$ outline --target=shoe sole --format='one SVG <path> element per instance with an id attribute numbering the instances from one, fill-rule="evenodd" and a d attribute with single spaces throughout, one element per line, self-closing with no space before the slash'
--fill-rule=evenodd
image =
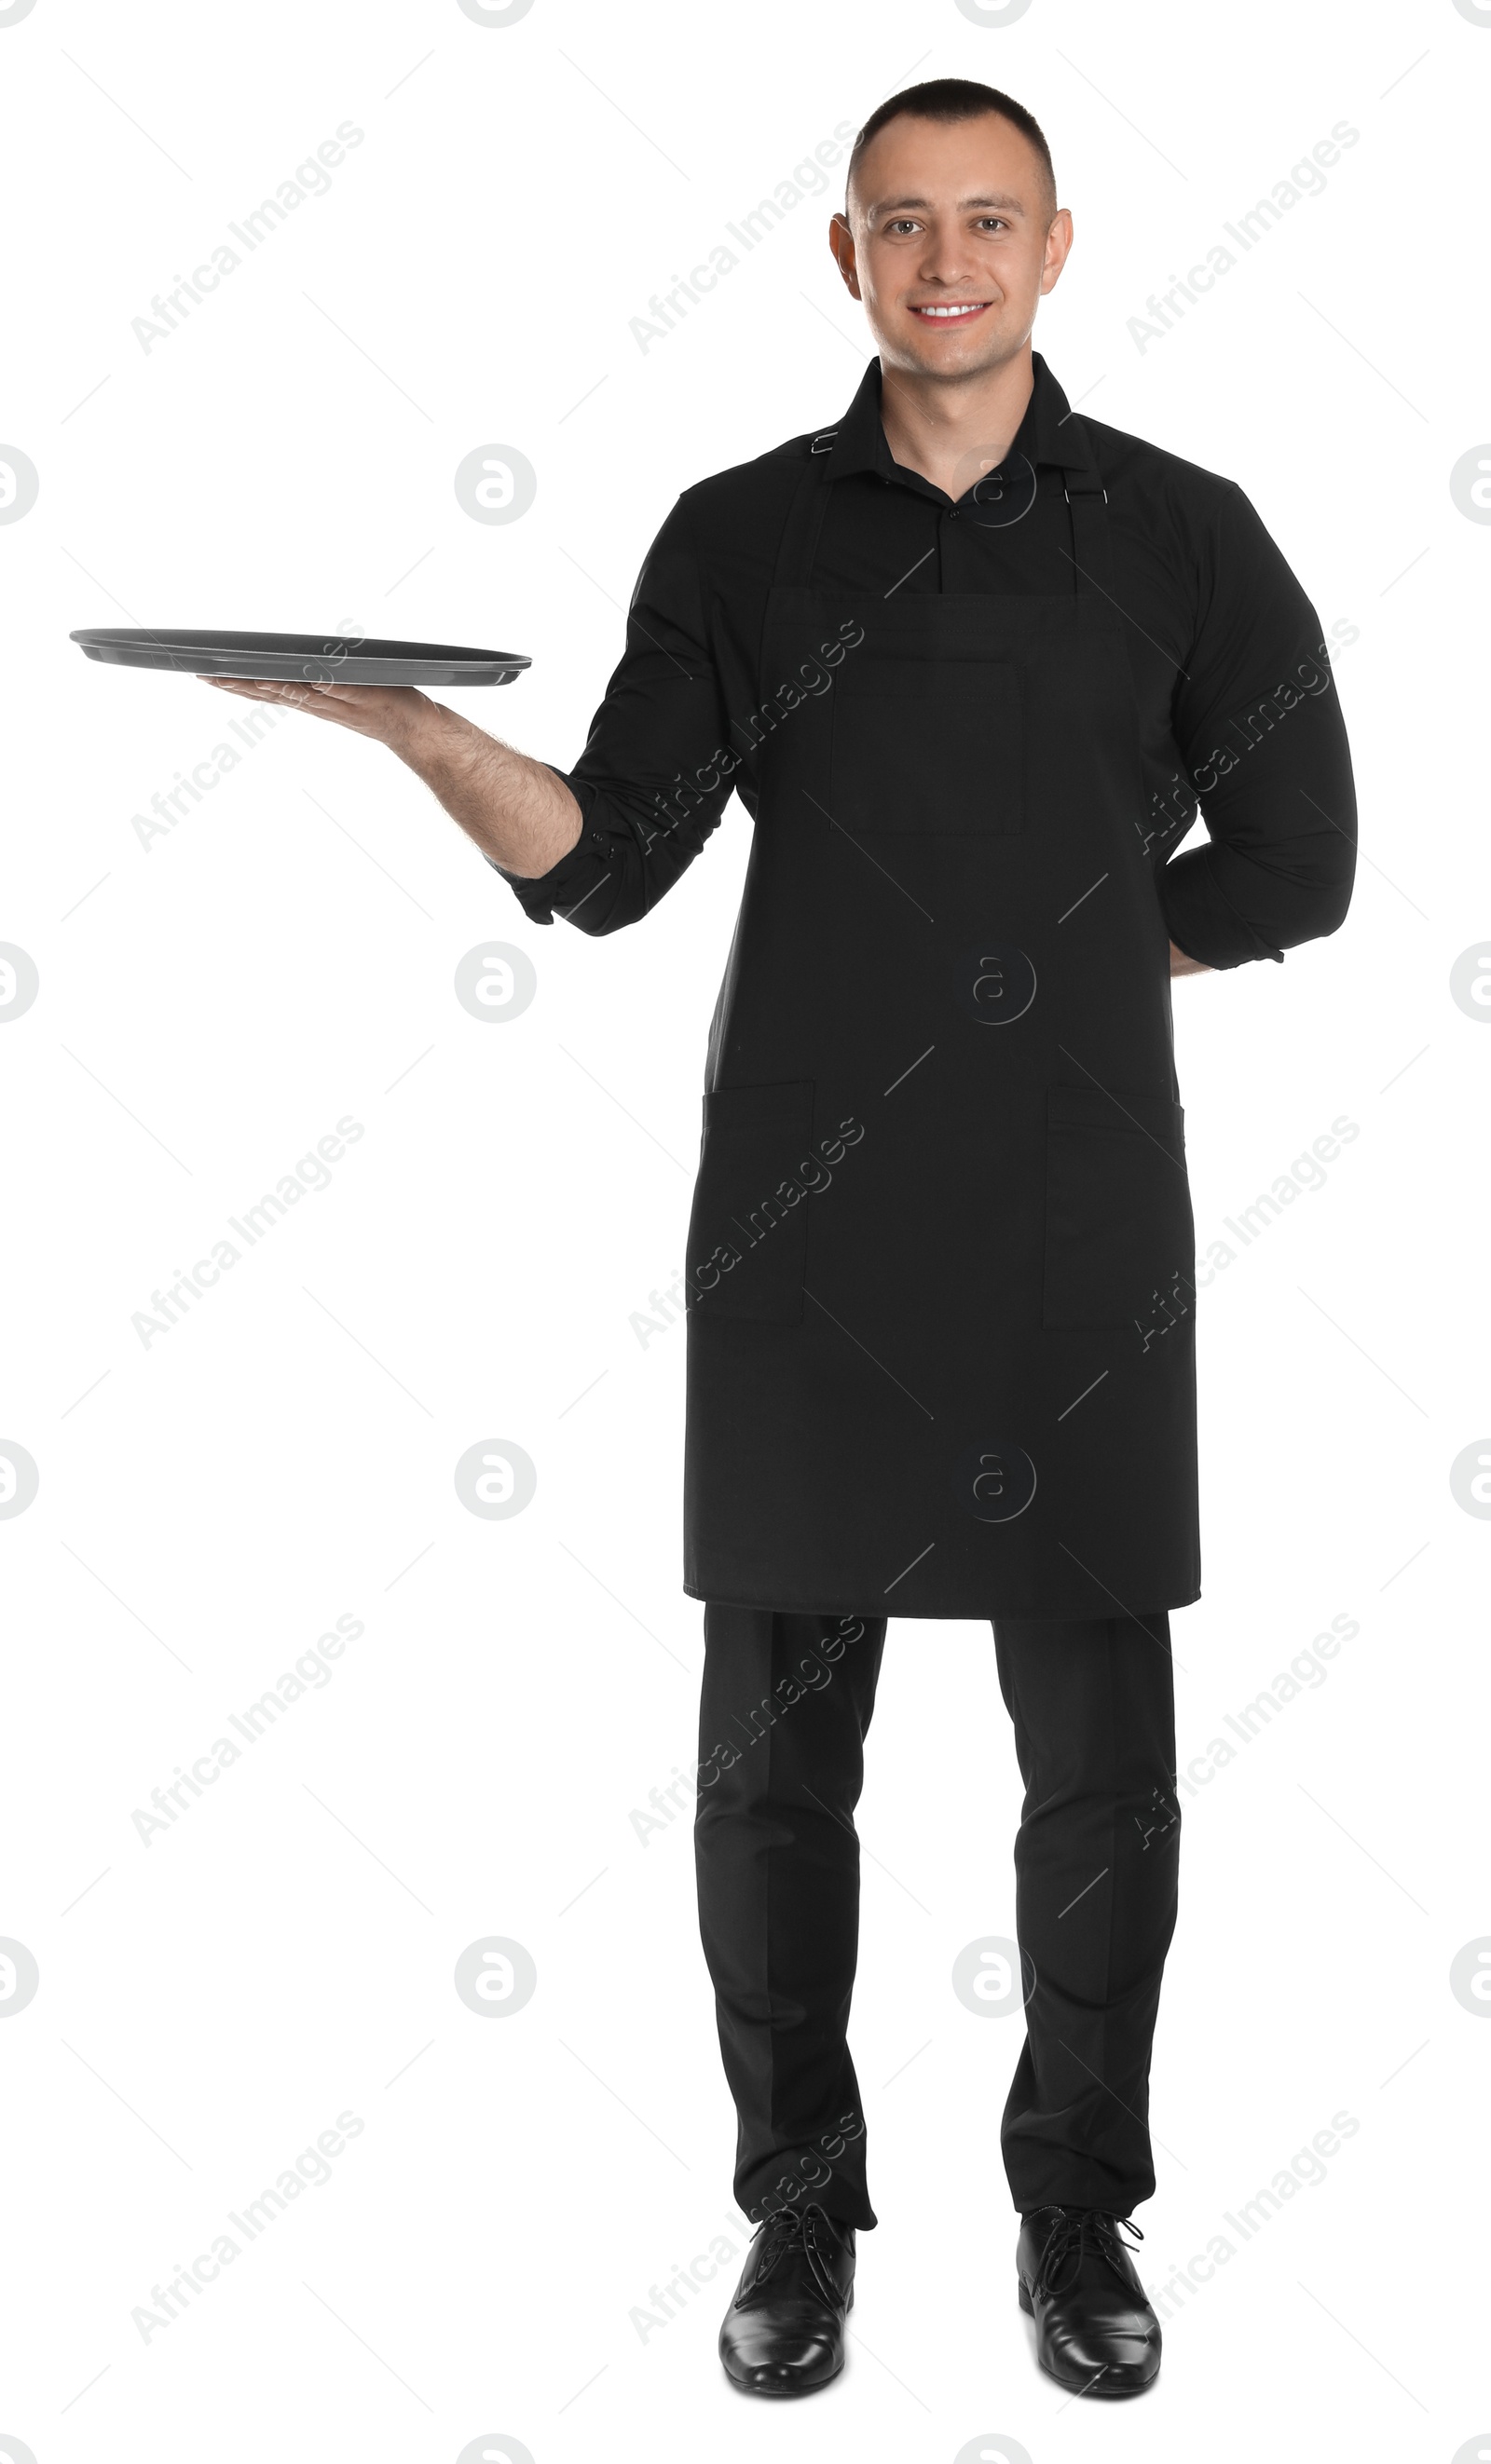
<path id="1" fill-rule="evenodd" d="M 838 2376 L 843 2374 L 844 2365 L 841 2362 L 838 2368 L 827 2378 L 799 2386 L 777 2387 L 746 2385 L 734 2379 L 726 2369 L 723 2374 L 733 2390 L 745 2396 L 773 2400 L 797 2400 L 819 2392 L 835 2384 Z"/>
<path id="2" fill-rule="evenodd" d="M 1067 2380 L 1042 2361 L 1038 2361 L 1038 2367 L 1067 2391 L 1108 2400 L 1120 2401 L 1148 2392 L 1156 2383 L 1159 2374 L 1158 2369 L 1149 2380 L 1135 2386 L 1101 2386 L 1096 2379 L 1081 2381 Z M 1034 2319 L 1034 2305 L 1023 2279 L 1016 2277 L 1020 2309 Z"/>

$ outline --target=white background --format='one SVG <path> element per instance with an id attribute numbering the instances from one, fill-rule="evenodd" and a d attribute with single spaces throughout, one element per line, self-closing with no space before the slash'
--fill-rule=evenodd
<path id="1" fill-rule="evenodd" d="M 0 1927 L 40 1964 L 36 1998 L 2 2024 L 4 2432 L 37 2457 L 453 2459 L 495 2432 L 548 2464 L 624 2453 L 923 2458 L 1227 2453 L 1449 2459 L 1483 2431 L 1485 2025 L 1450 1991 L 1451 1958 L 1491 1929 L 1484 1841 L 1488 1528 L 1451 1496 L 1450 1463 L 1491 1430 L 1482 1302 L 1486 1033 L 1450 999 L 1449 972 L 1488 916 L 1480 617 L 1491 535 L 1451 501 L 1451 468 L 1491 433 L 1475 165 L 1484 142 L 1491 30 L 1453 6 L 1266 0 L 1245 11 L 1040 0 L 1007 27 L 935 5 L 539 1 L 520 23 L 482 27 L 448 0 L 270 0 L 251 11 L 46 0 L 0 30 L 8 326 L 0 431 L 40 473 L 35 507 L 0 532 L 9 846 L 0 935 L 36 961 L 39 997 L 3 1031 L 7 1254 L 1 1433 L 40 1466 L 35 1503 L 0 1526 L 6 1602 Z M 724 2387 L 713 2341 L 745 2242 L 682 1814 L 643 1846 L 629 1816 L 693 1757 L 700 1611 L 679 1590 L 683 1331 L 640 1342 L 631 1321 L 680 1265 L 705 1042 L 747 849 L 740 807 L 646 928 L 598 941 L 535 927 L 418 784 L 379 748 L 291 716 L 148 850 L 131 825 L 245 710 L 189 680 L 87 666 L 66 635 L 85 623 L 356 628 L 527 650 L 531 674 L 460 706 L 560 764 L 578 755 L 644 548 L 681 486 L 842 411 L 867 351 L 824 244 L 836 191 L 807 202 L 645 354 L 629 323 L 831 133 L 915 75 L 1002 83 L 1045 124 L 1079 242 L 1035 337 L 1074 403 L 1241 482 L 1330 625 L 1360 628 L 1336 664 L 1361 789 L 1364 862 L 1344 931 L 1271 964 L 1176 984 L 1178 1059 L 1202 1248 L 1344 1113 L 1360 1135 L 1199 1297 L 1205 1598 L 1173 1617 L 1182 1769 L 1337 1616 L 1360 1631 L 1257 1740 L 1191 1794 L 1152 2087 L 1159 2181 L 1140 2264 L 1161 2285 L 1342 2111 L 1358 2131 L 1172 2318 L 1157 2391 L 1130 2408 L 1070 2401 L 1034 2367 L 997 2133 L 1019 2023 L 971 2016 L 948 1981 L 967 1942 L 1013 1930 L 1013 1758 L 987 1626 L 894 1622 L 871 1748 L 857 2051 L 881 2230 L 864 2237 L 849 2373 L 832 2393 L 768 2413 Z M 365 1625 L 334 1671 L 147 1847 L 130 1819 L 344 1614 Z M 1174 329 L 1141 351 L 1127 323 L 1343 119 L 1361 142 Z M 330 183 L 146 352 L 130 325 L 346 119 L 366 133 Z M 346 1114 L 363 1138 L 169 1332 L 143 1345 L 130 1320 Z M 362 2134 L 174 2322 L 143 2340 L 130 2313 L 346 2111 Z M 521 1019 L 483 1024 L 455 1001 L 454 969 L 485 934 L 530 954 L 539 992 Z M 458 1953 L 489 1934 L 523 1944 L 540 1981 L 523 2012 L 483 2020 L 453 1990 Z M 532 461 L 537 502 L 510 527 L 478 525 L 455 498 L 456 463 L 498 441 Z M 456 1496 L 456 1457 L 485 1438 L 522 1445 L 539 1471 L 526 1512 L 480 1521 Z M 737 2255 L 645 2339 L 630 2314 L 722 2234 Z"/>

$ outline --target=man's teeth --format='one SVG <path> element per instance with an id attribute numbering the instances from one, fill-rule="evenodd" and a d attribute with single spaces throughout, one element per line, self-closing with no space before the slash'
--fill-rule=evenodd
<path id="1" fill-rule="evenodd" d="M 963 317 L 975 313 L 987 303 L 969 303 L 956 305 L 941 306 L 925 305 L 919 307 L 917 313 L 940 319 L 950 319 Z"/>

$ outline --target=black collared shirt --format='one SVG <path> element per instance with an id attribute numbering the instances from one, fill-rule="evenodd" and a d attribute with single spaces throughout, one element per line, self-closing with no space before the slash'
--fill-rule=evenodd
<path id="1" fill-rule="evenodd" d="M 880 419 L 880 366 L 874 361 L 837 429 L 801 437 L 685 491 L 657 534 L 634 589 L 625 651 L 568 780 L 585 825 L 575 847 L 536 880 L 504 873 L 531 920 L 548 924 L 556 912 L 589 933 L 607 933 L 645 915 L 702 847 L 735 791 L 754 819 L 759 782 L 754 732 L 744 723 L 760 699 L 759 649 L 780 538 L 807 454 L 826 453 L 831 484 L 813 568 L 814 587 L 838 592 L 1067 593 L 1075 588 L 1065 473 L 1096 467 L 1108 494 L 1116 603 L 1124 618 L 1149 801 L 1147 843 L 1171 939 L 1191 957 L 1223 969 L 1334 931 L 1346 913 L 1353 877 L 1356 820 L 1350 759 L 1326 642 L 1313 605 L 1238 486 L 1085 414 L 1079 424 L 1041 357 L 1034 353 L 1035 386 L 1016 438 L 997 474 L 973 467 L 957 500 L 893 460 Z M 1196 816 L 1198 799 L 1209 843 L 1175 853 Z M 1330 628 L 1339 649 L 1357 631 L 1343 620 Z"/>

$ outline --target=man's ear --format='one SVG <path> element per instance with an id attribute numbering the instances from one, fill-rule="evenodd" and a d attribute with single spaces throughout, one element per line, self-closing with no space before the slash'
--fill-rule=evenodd
<path id="1" fill-rule="evenodd" d="M 1062 209 L 1057 211 L 1048 231 L 1040 286 L 1040 296 L 1045 297 L 1055 286 L 1063 269 L 1074 241 L 1073 222 L 1069 210 Z"/>
<path id="2" fill-rule="evenodd" d="M 832 217 L 829 231 L 829 244 L 850 295 L 857 300 L 861 297 L 856 268 L 856 253 L 854 236 L 846 215 L 840 211 Z"/>

